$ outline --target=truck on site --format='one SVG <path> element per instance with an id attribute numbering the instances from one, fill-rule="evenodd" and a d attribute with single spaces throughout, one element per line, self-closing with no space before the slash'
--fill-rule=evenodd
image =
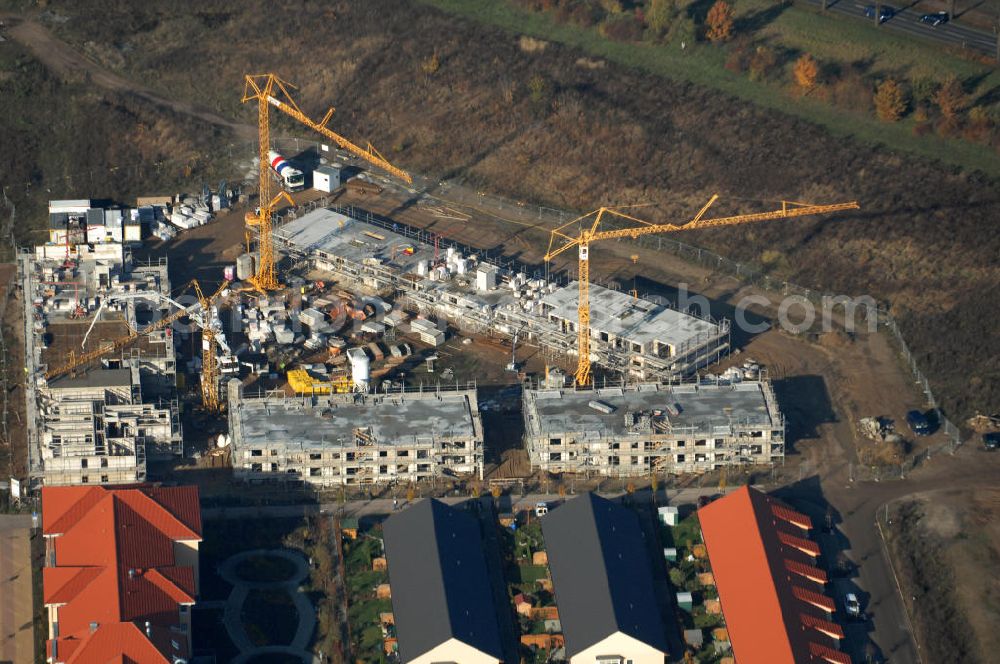
<path id="1" fill-rule="evenodd" d="M 305 186 L 305 180 L 303 172 L 295 167 L 285 157 L 272 150 L 268 152 L 269 162 L 271 168 L 279 178 L 285 190 L 291 192 L 295 192 L 302 191 Z"/>

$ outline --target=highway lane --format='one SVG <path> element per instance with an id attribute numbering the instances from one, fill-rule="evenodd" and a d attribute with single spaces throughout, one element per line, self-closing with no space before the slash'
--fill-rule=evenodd
<path id="1" fill-rule="evenodd" d="M 934 26 L 920 22 L 920 17 L 926 12 L 919 8 L 917 3 L 894 5 L 890 3 L 883 3 L 896 9 L 896 15 L 881 24 L 881 28 L 897 33 L 902 33 L 955 46 L 966 48 L 989 55 L 995 55 L 997 36 L 990 32 L 970 27 L 953 20 L 941 25 Z M 876 3 L 856 0 L 835 0 L 826 6 L 829 11 L 853 17 L 858 20 L 866 20 L 873 24 L 875 19 L 865 17 L 863 8 Z M 806 0 L 807 4 L 822 7 L 822 0 Z"/>

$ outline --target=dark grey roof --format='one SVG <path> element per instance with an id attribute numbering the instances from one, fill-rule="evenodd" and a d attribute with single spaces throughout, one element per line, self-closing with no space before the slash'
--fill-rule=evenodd
<path id="1" fill-rule="evenodd" d="M 496 610 L 493 600 L 478 522 L 469 514 L 433 499 L 427 499 L 387 519 L 384 524 L 384 539 L 392 596 L 392 603 L 401 660 L 407 662 L 454 638 L 500 660 L 502 653 Z"/>
<path id="2" fill-rule="evenodd" d="M 69 213 L 49 213 L 49 229 L 64 230 L 69 222 Z"/>
<path id="3" fill-rule="evenodd" d="M 552 579 L 567 649 L 567 657 L 571 657 L 619 631 L 662 651 L 668 652 L 663 626 L 653 589 L 653 582 L 646 546 L 636 514 L 631 510 L 588 492 L 549 512 L 541 521 Z"/>

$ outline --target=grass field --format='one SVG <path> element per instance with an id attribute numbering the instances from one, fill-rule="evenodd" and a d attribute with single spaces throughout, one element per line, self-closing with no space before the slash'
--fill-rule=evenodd
<path id="1" fill-rule="evenodd" d="M 613 41 L 600 35 L 596 28 L 584 28 L 558 22 L 549 15 L 521 10 L 505 2 L 482 3 L 475 0 L 419 0 L 439 9 L 513 32 L 560 43 L 580 49 L 594 56 L 661 76 L 705 86 L 780 112 L 789 114 L 818 124 L 836 135 L 899 149 L 966 168 L 981 170 L 992 175 L 1000 175 L 1000 154 L 984 146 L 932 136 L 914 137 L 912 122 L 884 123 L 867 114 L 847 112 L 817 100 L 795 96 L 782 86 L 757 83 L 724 68 L 727 51 L 709 44 L 689 44 L 683 49 L 677 44 L 627 43 Z M 892 35 L 886 35 L 863 23 L 822 15 L 809 9 L 792 6 L 786 10 L 764 30 L 763 36 L 784 39 L 789 47 L 805 51 L 817 49 L 817 56 L 836 57 L 846 62 L 872 60 L 878 64 L 876 70 L 896 75 L 907 73 L 922 76 L 944 76 L 951 73 L 962 77 L 981 76 L 976 92 L 981 95 L 1000 86 L 1000 73 L 986 65 L 979 65 L 941 52 L 934 47 Z M 752 4 L 740 12 L 754 10 Z"/>

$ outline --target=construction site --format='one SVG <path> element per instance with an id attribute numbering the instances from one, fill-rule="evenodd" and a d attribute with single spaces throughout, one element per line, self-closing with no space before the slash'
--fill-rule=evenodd
<path id="1" fill-rule="evenodd" d="M 231 227 L 249 196 L 220 182 L 217 192 L 139 199 L 135 208 L 107 201 L 52 201 L 48 242 L 20 258 L 30 345 L 32 476 L 40 483 L 122 483 L 148 480 L 146 461 L 206 455 L 225 460 L 237 481 L 303 483 L 317 488 L 455 479 L 482 480 L 502 454 L 489 448 L 480 411 L 500 407 L 488 398 L 484 406 L 478 387 L 523 386 L 510 411 L 522 413 L 521 427 L 494 433 L 494 444 L 524 449 L 529 472 L 613 476 L 702 473 L 733 465 L 771 466 L 784 460 L 784 421 L 770 384 L 758 367 L 716 377 L 703 372 L 730 353 L 730 322 L 704 311 L 680 310 L 667 301 L 590 283 L 590 254 L 601 242 L 854 209 L 855 203 L 815 206 L 789 202 L 763 213 L 709 218 L 714 196 L 689 221 L 656 225 L 612 208 L 602 208 L 554 228 L 541 264 L 525 265 L 489 248 L 472 246 L 410 224 L 408 215 L 382 216 L 358 206 L 336 204 L 393 191 L 405 193 L 412 179 L 369 146 L 362 148 L 327 128 L 331 113 L 316 123 L 297 107 L 285 82 L 272 74 L 246 77 L 243 101 L 258 106 L 259 138 L 254 178 L 243 185 L 255 193 L 259 205 L 244 214 L 246 237 L 215 273 L 197 273 L 211 293 L 181 265 L 182 288 L 172 288 L 163 251 L 207 222 Z M 324 137 L 312 170 L 272 149 L 269 111 L 278 110 Z M 568 250 L 575 252 L 577 270 L 549 269 Z M 186 437 L 180 422 L 197 422 Z"/>

